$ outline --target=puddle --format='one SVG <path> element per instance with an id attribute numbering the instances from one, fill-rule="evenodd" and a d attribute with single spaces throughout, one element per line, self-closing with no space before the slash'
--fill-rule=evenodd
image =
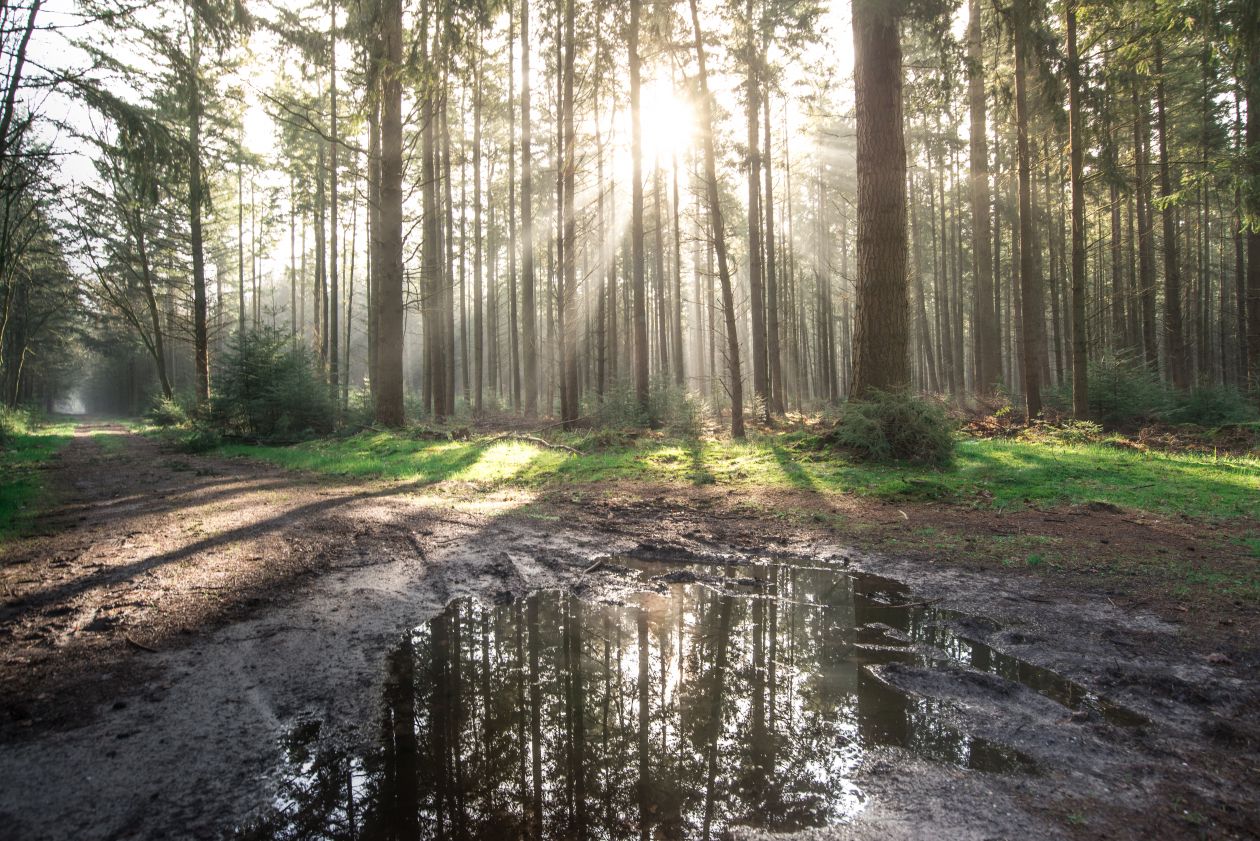
<path id="1" fill-rule="evenodd" d="M 917 602 L 896 581 L 828 569 L 773 566 L 693 567 L 657 581 L 661 591 L 634 595 L 624 605 L 592 604 L 564 592 L 539 592 L 513 604 L 489 605 L 462 599 L 407 635 L 392 657 L 374 746 L 352 754 L 319 748 L 319 725 L 300 726 L 284 738 L 280 788 L 267 815 L 237 833 L 237 838 L 717 838 L 736 825 L 786 831 L 846 822 L 864 809 L 865 796 L 851 780 L 869 753 L 894 747 L 926 760 L 991 773 L 1035 773 L 1028 756 L 965 732 L 945 702 L 905 694 L 882 681 L 870 667 L 899 661 L 930 667 L 952 662 L 1023 683 L 1074 709 L 1083 704 L 1103 716 L 1126 713 L 1060 676 L 951 633 L 944 623 L 954 617 Z M 675 567 L 628 561 L 646 579 Z"/>

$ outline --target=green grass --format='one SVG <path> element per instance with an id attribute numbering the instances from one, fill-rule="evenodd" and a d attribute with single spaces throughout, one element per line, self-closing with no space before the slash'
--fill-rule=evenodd
<path id="1" fill-rule="evenodd" d="M 57 423 L 15 433 L 7 439 L 0 449 L 0 542 L 13 538 L 26 529 L 33 514 L 33 504 L 43 492 L 43 486 L 38 470 L 39 466 L 51 458 L 73 438 L 73 423 Z"/>
<path id="2" fill-rule="evenodd" d="M 221 453 L 259 458 L 281 466 L 343 476 L 408 480 L 424 485 L 446 482 L 471 482 L 487 488 L 505 486 L 532 488 L 566 483 L 577 485 L 604 480 L 790 488 L 826 495 L 853 494 L 890 500 L 938 500 L 997 509 L 1102 502 L 1151 513 L 1260 519 L 1260 459 L 1135 452 L 1100 445 L 988 440 L 960 440 L 954 466 L 943 470 L 857 463 L 816 447 L 805 434 L 755 435 L 744 443 L 721 439 L 644 439 L 575 456 L 516 441 L 431 441 L 371 430 L 348 438 L 319 440 L 291 447 L 226 444 Z"/>

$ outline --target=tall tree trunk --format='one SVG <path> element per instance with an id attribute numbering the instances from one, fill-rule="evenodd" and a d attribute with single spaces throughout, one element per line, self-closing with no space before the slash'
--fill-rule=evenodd
<path id="1" fill-rule="evenodd" d="M 455 406 L 456 364 L 455 302 L 453 200 L 453 181 L 451 173 L 451 144 L 448 114 L 449 98 L 449 72 L 444 71 L 437 101 L 441 138 L 435 149 L 435 165 L 440 161 L 438 183 L 444 186 L 438 200 L 443 213 L 439 218 L 440 253 L 442 269 L 440 284 L 442 354 L 445 414 L 453 414 Z M 449 68 L 450 61 L 444 41 L 440 41 L 441 51 L 436 54 L 439 67 Z M 441 38 L 440 30 L 434 38 Z M 446 201 L 442 205 L 442 192 Z"/>
<path id="2" fill-rule="evenodd" d="M 1159 165 L 1164 243 L 1164 331 L 1166 338 L 1166 362 L 1171 379 L 1176 388 L 1187 388 L 1190 384 L 1189 361 L 1185 342 L 1181 296 L 1181 271 L 1178 253 L 1177 209 L 1172 203 L 1173 191 L 1168 146 L 1168 130 L 1165 111 L 1166 101 L 1161 40 L 1157 38 L 1155 46 L 1156 98 L 1160 161 Z"/>
<path id="3" fill-rule="evenodd" d="M 196 397 L 199 403 L 208 402 L 210 391 L 209 353 L 207 322 L 207 307 L 202 218 L 203 189 L 201 155 L 201 137 L 202 101 L 200 87 L 200 25 L 194 14 L 188 71 L 189 171 L 189 214 L 193 283 L 194 350 Z"/>
<path id="4" fill-rule="evenodd" d="M 562 418 L 566 429 L 572 429 L 579 418 L 577 340 L 578 332 L 576 282 L 576 221 L 574 200 L 576 159 L 575 151 L 576 137 L 574 121 L 575 0 L 565 0 L 562 119 L 564 147 L 562 160 L 564 195 L 563 208 L 563 231 L 564 253 L 562 304 L 563 321 L 562 348 L 563 403 Z"/>
<path id="5" fill-rule="evenodd" d="M 766 263 L 768 334 L 768 372 L 771 398 L 770 411 L 781 416 L 784 412 L 784 392 L 782 367 L 779 286 L 777 274 L 772 166 L 772 153 L 769 90 L 762 97 L 764 143 L 763 147 L 764 163 L 765 245 Z"/>
<path id="6" fill-rule="evenodd" d="M 1252 390 L 1260 391 L 1260 13 L 1253 5 L 1248 12 L 1247 25 L 1244 30 L 1247 34 L 1248 51 L 1246 67 L 1246 84 L 1247 112 L 1245 172 L 1249 183 L 1246 191 L 1248 216 L 1246 267 L 1247 353 L 1247 380 Z"/>
<path id="7" fill-rule="evenodd" d="M 747 257 L 750 297 L 752 366 L 754 393 L 765 420 L 769 421 L 770 399 L 766 359 L 766 332 L 765 293 L 763 281 L 762 221 L 760 207 L 760 92 L 754 31 L 757 27 L 754 18 L 754 0 L 746 0 L 746 41 L 745 45 L 746 89 L 748 231 L 748 253 Z"/>
<path id="8" fill-rule="evenodd" d="M 738 339 L 736 329 L 735 307 L 729 267 L 717 176 L 713 134 L 712 102 L 709 91 L 706 59 L 697 7 L 697 0 L 689 0 L 699 74 L 700 96 L 700 127 L 703 138 L 706 190 L 712 240 L 718 263 L 718 272 L 725 316 L 725 328 L 727 343 L 727 361 L 730 381 L 728 385 L 732 409 L 732 436 L 741 439 L 745 436 L 743 409 L 743 388 Z M 632 0 L 637 25 L 637 10 L 640 0 Z"/>
<path id="9" fill-rule="evenodd" d="M 238 246 L 237 250 L 238 262 L 238 289 L 239 293 L 238 308 L 238 336 L 243 339 L 246 332 L 246 296 L 244 254 L 244 232 L 243 221 L 244 207 L 243 184 L 243 161 L 238 161 L 237 168 L 238 229 Z M 243 159 L 244 152 L 243 145 L 238 145 L 238 150 Z"/>
<path id="10" fill-rule="evenodd" d="M 975 290 L 973 335 L 977 393 L 989 393 L 1001 382 L 1000 337 L 994 306 L 994 282 L 995 272 L 992 246 L 989 165 L 986 117 L 986 101 L 983 65 L 981 8 L 979 0 L 969 0 L 968 51 L 968 69 L 970 116 L 970 177 Z"/>
<path id="11" fill-rule="evenodd" d="M 605 196 L 604 141 L 600 123 L 599 84 L 598 79 L 593 87 L 595 98 L 593 112 L 597 162 L 597 178 L 596 182 L 597 200 L 598 274 L 595 342 L 596 360 L 596 396 L 602 402 L 606 387 L 608 350 L 608 304 L 612 302 L 611 283 L 615 273 L 614 260 L 609 254 L 607 220 L 605 206 Z M 602 39 L 596 42 L 596 63 L 598 67 Z"/>
<path id="12" fill-rule="evenodd" d="M 649 363 L 645 281 L 644 216 L 644 202 L 642 178 L 641 83 L 641 64 L 639 52 L 640 21 L 642 0 L 630 0 L 629 59 L 631 107 L 631 153 L 632 161 L 631 256 L 633 276 L 633 331 L 634 377 L 636 398 L 641 410 L 647 412 L 649 396 Z"/>
<path id="13" fill-rule="evenodd" d="M 473 336 L 472 341 L 474 390 L 474 412 L 479 415 L 483 410 L 484 373 L 483 320 L 482 169 L 482 94 L 484 67 L 484 36 L 480 34 L 475 69 L 475 88 L 473 108 L 474 125 L 473 132 L 473 184 L 474 240 L 475 253 L 473 271 Z"/>
<path id="14" fill-rule="evenodd" d="M 509 226 L 508 277 L 508 361 L 510 369 L 510 389 L 513 410 L 519 412 L 522 407 L 521 359 L 519 338 L 517 256 L 516 143 L 516 120 L 509 117 L 509 177 L 508 204 Z M 516 65 L 514 56 L 516 15 L 509 0 L 509 92 L 507 110 L 512 113 L 516 104 L 515 93 Z M 521 116 L 527 118 L 526 109 L 521 108 Z"/>
<path id="15" fill-rule="evenodd" d="M 425 403 L 436 421 L 447 416 L 447 368 L 445 334 L 445 286 L 446 280 L 443 229 L 439 192 L 441 185 L 441 165 L 437 143 L 439 107 L 436 102 L 438 81 L 430 76 L 422 81 L 419 93 L 421 133 L 422 251 L 422 304 L 424 336 Z M 421 17 L 419 36 L 421 64 L 428 67 L 431 55 L 436 66 L 440 66 L 440 59 L 436 44 L 441 23 L 432 22 L 434 45 L 433 53 L 429 48 L 429 6 Z"/>
<path id="16" fill-rule="evenodd" d="M 1113 182 L 1110 186 L 1110 224 L 1111 296 L 1112 350 L 1116 353 L 1132 347 L 1132 339 L 1128 331 L 1126 315 L 1126 299 L 1123 269 L 1123 243 L 1121 217 L 1121 197 L 1119 185 Z"/>
<path id="17" fill-rule="evenodd" d="M 289 196 L 289 211 L 290 255 L 288 271 L 290 283 L 290 328 L 291 338 L 295 346 L 297 341 L 297 289 L 298 285 L 296 253 L 296 189 L 294 176 L 290 173 Z"/>
<path id="18" fill-rule="evenodd" d="M 327 244 L 326 223 L 327 219 L 326 184 L 326 149 L 322 143 L 317 147 L 315 173 L 316 180 L 315 201 L 315 270 L 313 296 L 316 350 L 322 371 L 326 372 L 328 343 L 327 330 L 328 311 L 327 300 Z M 257 306 L 257 294 L 254 298 L 255 311 Z"/>
<path id="19" fill-rule="evenodd" d="M 1033 213 L 1031 166 L 1029 143 L 1029 114 L 1027 82 L 1029 28 L 1031 24 L 1028 0 L 1014 0 L 1015 19 L 1014 24 L 1018 177 L 1019 228 L 1020 304 L 1022 316 L 1022 370 L 1027 418 L 1031 420 L 1041 413 L 1042 360 L 1045 353 L 1044 310 L 1043 290 L 1037 251 L 1036 224 Z"/>
<path id="20" fill-rule="evenodd" d="M 940 384 L 938 376 L 936 358 L 932 342 L 932 337 L 927 316 L 921 262 L 921 237 L 917 217 L 917 204 L 914 200 L 913 190 L 908 185 L 907 192 L 911 224 L 910 229 L 913 234 L 913 258 L 910 270 L 913 281 L 917 328 L 927 368 L 926 389 L 934 393 L 939 392 Z M 911 177 L 910 186 L 914 183 Z"/>
<path id="21" fill-rule="evenodd" d="M 673 289 L 672 294 L 673 311 L 671 321 L 673 332 L 672 336 L 674 348 L 673 363 L 675 384 L 681 389 L 685 383 L 685 359 L 683 334 L 682 271 L 679 175 L 679 162 L 675 151 L 672 160 L 672 222 L 674 241 Z"/>
<path id="22" fill-rule="evenodd" d="M 334 407 L 338 405 L 337 397 L 340 379 L 339 374 L 339 311 L 340 305 L 338 263 L 339 214 L 338 187 L 338 130 L 336 49 L 337 43 L 336 0 L 329 0 L 330 29 L 329 34 L 330 63 L 329 67 L 330 99 L 329 179 L 330 193 L 329 259 L 328 338 L 328 381 Z"/>
<path id="23" fill-rule="evenodd" d="M 380 383 L 376 392 L 375 419 L 384 426 L 398 427 L 404 424 L 403 385 L 403 248 L 402 225 L 402 101 L 401 91 L 402 53 L 402 0 L 381 0 L 384 63 L 382 69 L 380 192 L 380 267 L 376 303 L 379 337 L 377 365 Z"/>
<path id="24" fill-rule="evenodd" d="M 379 314 L 379 280 L 383 263 L 381 216 L 381 59 L 382 48 L 379 28 L 370 33 L 370 52 L 367 76 L 367 117 L 369 133 L 367 192 L 369 240 L 367 297 L 368 301 L 368 372 L 370 392 L 375 407 L 379 375 L 378 362 L 380 347 Z"/>
<path id="25" fill-rule="evenodd" d="M 522 294 L 524 407 L 525 414 L 530 417 L 537 416 L 538 376 L 535 304 L 535 266 L 532 197 L 531 87 L 530 71 L 529 0 L 522 0 L 520 45 L 522 54 L 521 115 L 521 150 L 522 172 L 521 201 L 523 249 L 522 262 Z"/>
<path id="26" fill-rule="evenodd" d="M 1135 171 L 1137 202 L 1136 210 L 1138 229 L 1138 296 L 1140 305 L 1142 342 L 1147 367 L 1152 371 L 1158 372 L 1158 348 L 1155 317 L 1155 287 L 1154 244 L 1149 175 L 1149 115 L 1141 101 L 1140 86 L 1135 82 L 1133 91 L 1135 144 Z"/>
<path id="27" fill-rule="evenodd" d="M 1087 351 L 1085 305 L 1085 265 L 1083 163 L 1083 150 L 1082 125 L 1080 109 L 1080 65 L 1077 47 L 1077 0 L 1069 0 L 1067 7 L 1067 34 L 1069 94 L 1071 209 L 1072 271 L 1071 295 L 1072 299 L 1072 380 L 1073 412 L 1076 419 L 1085 419 L 1088 415 Z"/>
<path id="28" fill-rule="evenodd" d="M 858 216 L 857 256 L 858 270 L 853 375 L 849 396 L 863 399 L 873 391 L 903 388 L 909 384 L 906 200 L 906 161 L 902 106 L 902 56 L 898 21 L 886 5 L 876 0 L 855 0 L 853 9 Z"/>

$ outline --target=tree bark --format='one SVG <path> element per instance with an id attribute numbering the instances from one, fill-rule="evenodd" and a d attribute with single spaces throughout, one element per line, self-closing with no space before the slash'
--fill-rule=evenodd
<path id="1" fill-rule="evenodd" d="M 974 269 L 975 277 L 974 326 L 973 335 L 977 393 L 989 393 L 1001 382 L 1000 338 L 994 304 L 994 260 L 992 246 L 989 164 L 986 117 L 986 102 L 982 45 L 982 28 L 980 0 L 969 0 L 968 69 L 970 115 L 970 175 Z"/>
<path id="2" fill-rule="evenodd" d="M 898 21 L 885 4 L 872 0 L 855 0 L 853 8 L 857 150 L 858 234 L 857 245 L 858 270 L 853 375 L 849 396 L 860 399 L 877 390 L 901 389 L 909 384 L 906 198 L 906 156 L 902 120 L 902 56 Z"/>
<path id="3" fill-rule="evenodd" d="M 533 235 L 532 185 L 531 99 L 529 20 L 529 0 L 522 0 L 521 19 L 522 82 L 521 93 L 521 154 L 522 170 L 521 201 L 523 250 L 522 259 L 522 301 L 524 406 L 525 416 L 534 417 L 537 413 L 538 389 L 538 376 L 535 304 L 535 261 Z"/>
<path id="4" fill-rule="evenodd" d="M 1027 419 L 1031 420 L 1041 413 L 1042 359 L 1045 353 L 1044 302 L 1032 201 L 1031 166 L 1029 143 L 1029 112 L 1027 85 L 1029 18 L 1028 0 L 1015 0 L 1014 6 L 1017 143 L 1018 174 L 1020 307 L 1022 315 L 1022 371 Z"/>
<path id="5" fill-rule="evenodd" d="M 329 0 L 330 28 L 329 34 L 330 66 L 329 72 L 330 92 L 329 184 L 330 194 L 329 262 L 328 333 L 328 384 L 334 407 L 338 405 L 339 373 L 339 314 L 340 302 L 338 264 L 339 213 L 338 200 L 338 130 L 336 48 L 337 43 L 336 24 L 336 0 Z"/>
<path id="6" fill-rule="evenodd" d="M 474 412 L 479 415 L 483 410 L 484 377 L 483 318 L 482 170 L 482 91 L 484 67 L 483 43 L 479 40 L 475 70 L 476 74 L 473 110 L 474 123 L 473 134 L 473 185 L 474 241 L 475 253 L 473 271 L 473 335 L 471 345 L 473 355 L 474 401 Z"/>
<path id="7" fill-rule="evenodd" d="M 563 332 L 561 336 L 563 389 L 562 419 L 566 429 L 573 429 L 579 416 L 577 341 L 578 332 L 576 282 L 576 222 L 574 197 L 576 160 L 575 151 L 576 137 L 574 121 L 575 0 L 565 0 L 562 119 L 564 144 L 562 165 L 563 169 L 563 287 L 562 292 Z"/>
<path id="8" fill-rule="evenodd" d="M 1069 0 L 1066 11 L 1069 84 L 1070 168 L 1072 206 L 1071 210 L 1072 270 L 1071 292 L 1072 300 L 1072 379 L 1073 413 L 1078 420 L 1086 419 L 1089 415 L 1085 302 L 1085 266 L 1086 258 L 1084 234 L 1083 142 L 1080 106 L 1080 64 L 1077 46 L 1077 24 L 1076 11 L 1079 0 Z"/>
<path id="9" fill-rule="evenodd" d="M 633 339 L 635 395 L 641 410 L 647 412 L 649 397 L 649 361 L 646 310 L 644 228 L 644 202 L 642 178 L 641 95 L 639 44 L 641 8 L 643 0 L 630 0 L 629 57 L 631 108 L 632 203 L 631 210 L 631 257 L 633 277 Z"/>
<path id="10" fill-rule="evenodd" d="M 1260 391 L 1260 13 L 1253 8 L 1250 12 L 1248 31 L 1247 81 L 1246 174 L 1249 184 L 1246 191 L 1248 212 L 1250 217 L 1247 232 L 1246 277 L 1247 343 L 1247 380 L 1252 390 Z"/>
<path id="11" fill-rule="evenodd" d="M 379 249 L 381 261 L 376 301 L 379 338 L 377 365 L 380 382 L 376 394 L 375 415 L 377 423 L 397 428 L 405 423 L 403 393 L 403 248 L 402 225 L 402 124 L 401 80 L 402 62 L 402 0 L 382 0 L 382 32 L 384 44 L 384 65 L 382 69 L 381 131 L 380 240 Z"/>
<path id="12" fill-rule="evenodd" d="M 761 156 L 759 147 L 760 125 L 760 91 L 754 35 L 754 1 L 746 0 L 746 41 L 745 45 L 747 150 L 748 246 L 747 257 L 750 297 L 752 367 L 754 392 L 764 419 L 769 420 L 770 398 L 766 359 L 766 323 L 761 220 L 760 183 Z"/>
<path id="13" fill-rule="evenodd" d="M 717 259 L 725 319 L 730 394 L 732 410 L 731 428 L 733 437 L 741 439 L 745 437 L 742 397 L 743 393 L 742 376 L 736 325 L 734 299 L 729 268 L 716 167 L 713 133 L 712 103 L 709 92 L 706 59 L 696 0 L 689 0 L 699 72 L 700 98 L 700 127 L 703 137 L 706 189 L 713 245 Z M 636 9 L 640 0 L 632 0 Z"/>
<path id="14" fill-rule="evenodd" d="M 1155 281 L 1153 228 L 1149 176 L 1149 115 L 1141 102 L 1139 86 L 1135 81 L 1133 93 L 1135 145 L 1136 210 L 1138 229 L 1138 295 L 1140 306 L 1142 343 L 1147 367 L 1152 371 L 1158 372 L 1158 349 L 1155 318 Z"/>
<path id="15" fill-rule="evenodd" d="M 1164 269 L 1164 326 L 1167 368 L 1174 386 L 1178 388 L 1188 388 L 1190 384 L 1189 361 L 1185 342 L 1181 295 L 1181 271 L 1178 253 L 1177 208 L 1172 204 L 1173 190 L 1169 157 L 1165 86 L 1163 71 L 1162 41 L 1157 38 L 1155 46 L 1156 98 L 1160 158 L 1159 171 L 1162 206 Z"/>
<path id="16" fill-rule="evenodd" d="M 766 282 L 767 287 L 768 371 L 770 390 L 770 412 L 777 415 L 784 414 L 784 392 L 781 351 L 780 295 L 777 275 L 771 143 L 770 98 L 767 90 L 762 99 L 764 142 L 763 146 L 764 164 Z"/>
<path id="17" fill-rule="evenodd" d="M 210 384 L 206 289 L 202 221 L 202 194 L 201 133 L 202 103 L 200 85 L 200 25 L 194 15 L 188 74 L 189 94 L 188 112 L 189 128 L 189 213 L 193 281 L 194 359 L 197 402 L 206 403 L 210 394 Z"/>

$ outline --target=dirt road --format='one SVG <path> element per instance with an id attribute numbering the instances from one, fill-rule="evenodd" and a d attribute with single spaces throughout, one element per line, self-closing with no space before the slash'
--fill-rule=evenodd
<path id="1" fill-rule="evenodd" d="M 56 500 L 39 522 L 40 535 L 0 548 L 0 828 L 13 839 L 217 838 L 267 805 L 280 755 L 279 737 L 300 721 L 319 721 L 326 741 L 353 745 L 377 724 L 386 655 L 404 630 L 430 618 L 452 599 L 570 586 L 593 598 L 613 598 L 628 585 L 614 570 L 589 568 L 598 557 L 635 553 L 675 559 L 768 555 L 866 569 L 901 580 L 934 604 L 974 614 L 971 636 L 1071 678 L 1145 716 L 1151 724 L 1134 729 L 1074 719 L 1035 693 L 969 680 L 937 682 L 910 671 L 889 678 L 911 692 L 952 700 L 987 734 L 1033 756 L 1042 771 L 1034 776 L 995 776 L 890 757 L 873 757 L 855 778 L 871 801 L 856 823 L 811 834 L 818 838 L 1245 838 L 1260 832 L 1260 691 L 1253 660 L 1229 663 L 1153 615 L 1121 609 L 1101 594 L 1059 592 L 1036 579 L 849 552 L 827 535 L 741 514 L 727 493 L 613 489 L 579 499 L 420 485 L 324 481 L 241 461 L 179 455 L 117 426 L 85 426 L 47 472 Z"/>

